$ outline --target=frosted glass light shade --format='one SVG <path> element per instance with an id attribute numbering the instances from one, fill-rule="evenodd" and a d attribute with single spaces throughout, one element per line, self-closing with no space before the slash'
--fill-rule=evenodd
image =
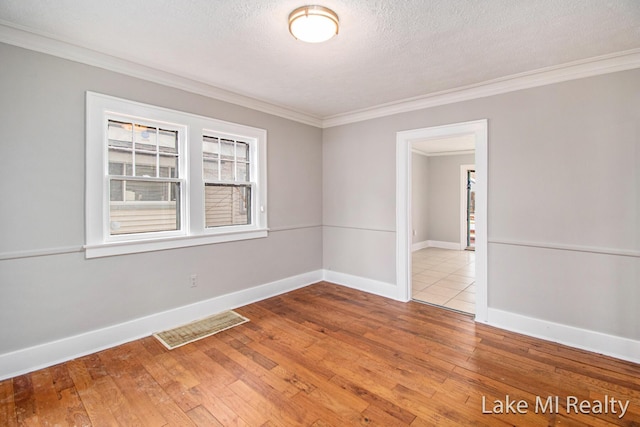
<path id="1" fill-rule="evenodd" d="M 338 34 L 339 24 L 338 16 L 331 10 L 322 6 L 313 6 L 304 6 L 293 11 L 289 16 L 289 29 L 292 35 L 299 40 L 311 43 L 317 43 L 326 41 Z"/>

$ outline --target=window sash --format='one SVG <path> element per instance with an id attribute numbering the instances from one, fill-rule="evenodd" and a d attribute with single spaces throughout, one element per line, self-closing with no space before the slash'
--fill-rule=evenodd
<path id="1" fill-rule="evenodd" d="M 205 203 L 205 225 L 206 229 L 221 227 L 243 226 L 252 224 L 253 216 L 253 199 L 252 195 L 254 186 L 249 184 L 207 183 L 206 182 L 204 195 Z"/>
<path id="2" fill-rule="evenodd" d="M 110 237 L 121 236 L 137 236 L 149 233 L 158 233 L 179 231 L 182 224 L 180 206 L 180 191 L 176 183 L 176 187 L 174 191 L 168 190 L 170 192 L 174 192 L 177 196 L 175 200 L 152 200 L 140 201 L 136 200 L 120 201 L 111 201 L 109 205 Z"/>
<path id="3" fill-rule="evenodd" d="M 253 165 L 251 152 L 254 142 L 228 136 L 203 134 L 203 177 L 206 182 L 215 182 L 224 183 L 239 182 L 248 184 L 254 181 L 254 172 L 251 170 Z"/>

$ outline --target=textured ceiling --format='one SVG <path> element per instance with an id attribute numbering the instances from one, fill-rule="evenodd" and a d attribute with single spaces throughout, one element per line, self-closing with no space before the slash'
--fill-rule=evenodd
<path id="1" fill-rule="evenodd" d="M 0 22 L 191 79 L 321 118 L 483 82 L 528 71 L 640 47 L 640 0 L 326 0 L 318 3 L 334 10 L 340 16 L 340 35 L 323 44 L 307 44 L 296 40 L 288 34 L 287 17 L 292 10 L 309 2 L 293 0 L 1 0 L 0 5 Z"/>

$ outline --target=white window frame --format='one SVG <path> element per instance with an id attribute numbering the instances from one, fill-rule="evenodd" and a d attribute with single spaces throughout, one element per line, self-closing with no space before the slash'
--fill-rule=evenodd
<path id="1" fill-rule="evenodd" d="M 266 130 L 223 121 L 91 92 L 86 92 L 86 167 L 85 198 L 86 232 L 85 257 L 91 258 L 143 252 L 268 237 L 267 210 Z M 169 128 L 179 130 L 179 177 L 181 184 L 181 198 L 180 230 L 121 235 L 111 235 L 109 231 L 109 193 L 107 123 L 109 118 L 121 119 L 125 118 L 137 122 L 161 123 Z M 248 143 L 250 148 L 252 193 L 251 224 L 206 228 L 205 223 L 203 165 L 203 135 L 230 135 Z"/>

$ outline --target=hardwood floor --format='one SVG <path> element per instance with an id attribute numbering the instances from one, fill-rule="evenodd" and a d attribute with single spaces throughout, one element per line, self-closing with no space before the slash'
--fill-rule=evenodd
<path id="1" fill-rule="evenodd" d="M 640 425 L 640 365 L 582 351 L 474 323 L 471 317 L 415 302 L 401 303 L 324 282 L 237 309 L 252 321 L 170 352 L 151 337 L 8 380 L 0 381 L 0 426 L 34 425 L 155 426 L 339 426 L 362 425 L 398 426 L 455 425 L 526 426 L 569 425 Z M 620 406 L 610 404 L 611 399 L 630 402 L 622 419 Z M 517 413 L 517 400 L 526 401 L 519 407 L 524 413 Z M 556 411 L 555 395 L 560 403 Z"/>

